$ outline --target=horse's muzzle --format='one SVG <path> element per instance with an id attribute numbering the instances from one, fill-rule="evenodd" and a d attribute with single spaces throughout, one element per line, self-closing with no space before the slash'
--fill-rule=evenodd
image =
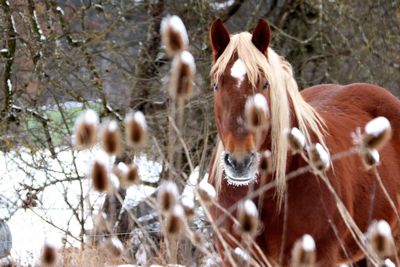
<path id="1" fill-rule="evenodd" d="M 256 167 L 257 157 L 255 153 L 250 153 L 246 155 L 239 158 L 236 157 L 230 153 L 226 152 L 223 157 L 223 161 L 226 175 L 228 179 L 228 181 L 234 184 L 241 185 L 247 184 L 254 178 L 255 174 Z"/>

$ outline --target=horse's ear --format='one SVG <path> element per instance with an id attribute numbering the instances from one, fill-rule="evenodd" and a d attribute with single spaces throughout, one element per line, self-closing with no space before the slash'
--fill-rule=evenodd
<path id="1" fill-rule="evenodd" d="M 259 19 L 258 23 L 253 32 L 252 37 L 252 43 L 264 54 L 266 54 L 267 49 L 271 41 L 271 33 L 270 28 L 268 24 L 265 20 L 261 19 Z"/>
<path id="2" fill-rule="evenodd" d="M 217 19 L 212 23 L 210 31 L 210 39 L 211 45 L 213 52 L 213 57 L 214 63 L 218 58 L 224 51 L 230 40 L 229 32 L 228 31 L 223 24 L 222 20 L 221 19 Z"/>

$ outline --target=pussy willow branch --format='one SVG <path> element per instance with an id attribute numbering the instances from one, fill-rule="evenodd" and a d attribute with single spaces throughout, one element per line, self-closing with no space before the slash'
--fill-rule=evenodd
<path id="1" fill-rule="evenodd" d="M 169 166 L 168 171 L 168 176 L 169 180 L 173 180 L 173 173 L 176 173 L 174 156 L 175 158 L 175 148 L 176 140 L 174 132 L 171 121 L 168 125 L 168 162 Z M 173 99 L 171 99 L 170 102 L 170 106 L 168 110 L 169 112 L 168 118 L 170 118 L 174 121 L 176 118 L 176 107 Z"/>
<path id="2" fill-rule="evenodd" d="M 182 146 L 185 152 L 187 158 L 190 160 L 190 156 L 188 156 L 188 150 L 184 148 L 184 142 L 181 134 L 183 133 L 184 129 L 183 125 L 184 107 L 185 99 L 182 97 L 177 97 L 176 101 L 177 107 L 177 112 L 176 123 L 169 118 L 170 123 L 172 123 L 172 127 L 175 131 L 176 139 L 179 139 L 180 143 L 181 144 L 175 144 L 177 145 L 177 149 L 176 162 L 176 166 L 177 170 L 182 170 L 183 166 L 182 165 L 182 150 L 181 146 Z M 193 166 L 190 162 L 191 167 L 191 171 L 193 170 Z"/>

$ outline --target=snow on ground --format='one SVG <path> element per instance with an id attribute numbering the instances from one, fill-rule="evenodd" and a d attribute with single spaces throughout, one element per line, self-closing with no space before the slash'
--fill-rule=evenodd
<path id="1" fill-rule="evenodd" d="M 225 1 L 214 3 L 216 2 L 210 3 L 209 3 L 212 8 L 216 10 L 222 10 L 227 8 L 233 4 L 234 2 L 234 0 L 227 0 L 229 1 Z"/>
<path id="2" fill-rule="evenodd" d="M 0 153 L 0 214 L 0 218 L 9 217 L 11 211 L 17 209 L 8 222 L 13 240 L 13 246 L 11 252 L 12 258 L 23 265 L 34 264 L 38 259 L 44 241 L 48 240 L 61 246 L 62 242 L 79 247 L 79 237 L 81 230 L 81 226 L 72 211 L 71 206 L 80 212 L 81 195 L 83 197 L 85 220 L 85 230 L 93 229 L 93 219 L 104 201 L 105 195 L 95 192 L 91 187 L 91 181 L 87 177 L 89 166 L 97 150 L 76 152 L 69 149 L 59 149 L 57 159 L 52 159 L 48 151 L 40 151 L 33 153 L 26 149 L 5 153 Z M 145 156 L 140 156 L 133 159 L 138 165 L 142 180 L 150 182 L 157 182 L 162 167 L 158 162 L 147 160 Z M 20 190 L 23 184 L 36 188 L 49 182 L 53 183 L 37 194 L 37 206 L 31 209 L 20 208 L 28 190 Z M 137 185 L 128 189 L 125 203 L 133 204 L 138 202 L 154 192 L 155 188 L 149 186 Z M 66 235 L 65 230 L 72 234 L 76 238 Z M 18 198 L 17 190 L 19 190 L 22 200 Z M 109 160 L 112 165 L 113 160 Z M 70 181 L 65 181 L 68 177 Z"/>

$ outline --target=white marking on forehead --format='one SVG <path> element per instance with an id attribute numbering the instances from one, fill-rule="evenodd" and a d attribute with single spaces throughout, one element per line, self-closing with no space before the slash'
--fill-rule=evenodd
<path id="1" fill-rule="evenodd" d="M 242 80 L 243 80 L 247 72 L 246 67 L 242 60 L 241 59 L 237 59 L 233 65 L 231 69 L 231 76 L 239 80 L 239 85 Z"/>

